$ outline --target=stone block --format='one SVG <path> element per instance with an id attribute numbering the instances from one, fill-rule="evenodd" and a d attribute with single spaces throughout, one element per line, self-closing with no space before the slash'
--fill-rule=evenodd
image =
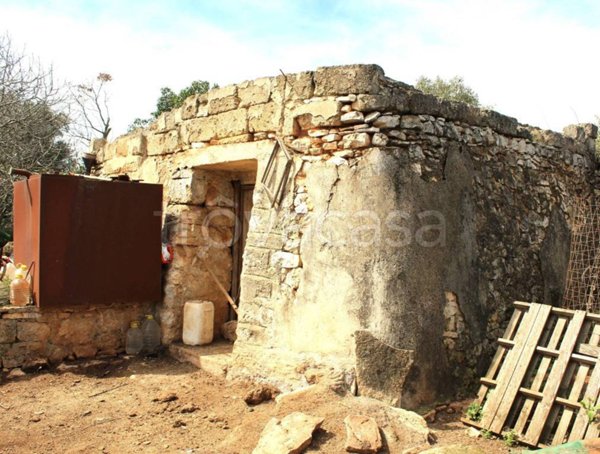
<path id="1" fill-rule="evenodd" d="M 215 122 L 213 117 L 200 117 L 185 121 L 182 125 L 181 132 L 181 141 L 185 144 L 190 144 L 194 142 L 207 142 L 216 137 Z M 149 155 L 150 153 L 150 145 L 149 147 Z"/>
<path id="2" fill-rule="evenodd" d="M 179 151 L 183 149 L 181 138 L 178 130 L 171 130 L 164 133 L 155 133 L 147 135 L 147 154 L 150 156 L 160 155 L 172 153 Z"/>
<path id="3" fill-rule="evenodd" d="M 367 330 L 359 330 L 354 333 L 355 340 L 357 384 L 361 395 L 375 398 L 396 406 L 403 406 L 403 395 L 405 391 L 405 385 L 408 376 L 412 369 L 414 361 L 414 350 L 397 349 L 380 341 Z"/>
<path id="4" fill-rule="evenodd" d="M 265 274 L 269 268 L 270 252 L 269 250 L 256 248 L 246 247 L 244 253 L 244 275 L 256 275 L 260 276 Z"/>
<path id="5" fill-rule="evenodd" d="M 13 343 L 16 339 L 16 321 L 8 319 L 8 320 L 4 319 L 0 321 L 0 344 L 5 343 Z"/>
<path id="6" fill-rule="evenodd" d="M 352 108 L 355 110 L 360 111 L 365 113 L 369 112 L 378 111 L 384 111 L 391 110 L 395 108 L 395 103 L 393 99 L 389 96 L 385 95 L 379 95 L 361 94 L 357 96 L 356 101 L 352 103 Z"/>
<path id="7" fill-rule="evenodd" d="M 288 111 L 289 118 L 286 118 L 286 123 L 293 119 L 302 130 L 307 130 L 317 128 L 336 126 L 341 125 L 340 117 L 342 104 L 334 100 L 320 100 L 296 106 L 290 114 Z"/>
<path id="8" fill-rule="evenodd" d="M 314 90 L 314 84 L 313 77 L 314 73 L 310 71 L 303 72 L 287 75 L 287 80 L 285 84 L 285 100 L 303 100 L 313 98 Z"/>
<path id="9" fill-rule="evenodd" d="M 205 202 L 207 191 L 207 183 L 205 179 L 199 178 L 193 173 L 192 174 L 184 178 L 171 179 L 166 182 L 166 193 L 168 203 L 193 204 L 201 204 Z"/>
<path id="10" fill-rule="evenodd" d="M 346 135 L 342 138 L 342 145 L 344 149 L 348 149 L 363 148 L 368 147 L 371 143 L 369 134 L 365 133 L 354 133 Z"/>
<path id="11" fill-rule="evenodd" d="M 271 256 L 271 265 L 277 267 L 291 269 L 299 267 L 301 262 L 299 255 L 288 252 L 280 251 L 275 251 Z"/>
<path id="12" fill-rule="evenodd" d="M 380 83 L 384 77 L 384 72 L 382 68 L 376 65 L 348 65 L 344 66 L 319 67 L 314 74 L 315 88 L 314 92 L 315 96 L 319 96 L 344 95 L 353 93 L 370 94 L 374 94 L 380 92 Z"/>
<path id="13" fill-rule="evenodd" d="M 272 294 L 273 284 L 269 279 L 262 278 L 250 276 L 242 276 L 241 283 L 241 291 L 243 295 L 243 299 L 251 301 L 257 298 L 270 298 Z"/>
<path id="14" fill-rule="evenodd" d="M 248 128 L 247 109 L 238 109 L 227 112 L 221 113 L 212 117 L 215 125 L 215 138 L 222 138 L 241 135 L 247 133 L 248 133 Z"/>
<path id="15" fill-rule="evenodd" d="M 17 337 L 19 341 L 29 342 L 30 341 L 46 342 L 50 335 L 50 329 L 49 325 L 45 323 L 26 321 L 21 322 L 17 323 Z"/>
<path id="16" fill-rule="evenodd" d="M 269 103 L 253 106 L 248 109 L 248 128 L 250 132 L 274 132 L 280 130 L 282 110 L 280 105 L 270 101 Z"/>
<path id="17" fill-rule="evenodd" d="M 185 99 L 181 108 L 181 115 L 183 120 L 187 120 L 196 117 L 198 111 L 199 101 L 199 95 L 192 95 Z"/>
<path id="18" fill-rule="evenodd" d="M 300 454 L 309 446 L 312 441 L 312 434 L 323 422 L 323 418 L 312 416 L 299 412 L 295 412 L 286 416 L 282 419 L 272 418 L 263 429 L 258 444 L 251 454 Z"/>
<path id="19" fill-rule="evenodd" d="M 239 84 L 237 93 L 240 101 L 239 103 L 239 107 L 247 107 L 265 103 L 269 101 L 271 93 L 271 78 L 262 78 L 252 81 Z"/>
<path id="20" fill-rule="evenodd" d="M 376 421 L 370 417 L 362 415 L 348 415 L 344 420 L 346 431 L 346 437 L 345 448 L 347 452 L 351 452 L 363 454 L 375 454 L 381 450 L 383 445 L 378 425 Z"/>
<path id="21" fill-rule="evenodd" d="M 45 360 L 44 344 L 40 342 L 18 342 L 11 345 L 4 353 L 2 359 L 2 364 L 4 368 L 26 367 L 46 361 Z"/>
<path id="22" fill-rule="evenodd" d="M 399 127 L 400 123 L 400 116 L 396 115 L 382 115 L 373 121 L 372 125 L 377 128 L 387 129 Z"/>
<path id="23" fill-rule="evenodd" d="M 225 97 L 222 98 L 210 99 L 208 103 L 208 114 L 212 115 L 237 109 L 240 101 L 238 97 L 234 95 Z"/>

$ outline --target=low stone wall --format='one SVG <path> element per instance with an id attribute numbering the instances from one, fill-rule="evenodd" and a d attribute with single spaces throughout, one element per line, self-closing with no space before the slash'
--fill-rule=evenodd
<path id="1" fill-rule="evenodd" d="M 303 386 L 323 375 L 334 375 L 349 384 L 358 384 L 359 393 L 385 398 L 398 405 L 412 408 L 476 383 L 512 310 L 513 299 L 560 304 L 568 254 L 570 212 L 578 197 L 590 197 L 596 189 L 595 125 L 571 125 L 561 134 L 519 124 L 514 118 L 429 96 L 405 84 L 390 80 L 377 65 L 350 65 L 246 82 L 188 98 L 183 107 L 160 116 L 147 130 L 138 130 L 111 143 L 95 142 L 99 175 L 111 176 L 126 173 L 133 178 L 165 184 L 164 217 L 173 228 L 169 237 L 176 247 L 176 260 L 165 277 L 165 298 L 160 308 L 166 342 L 178 340 L 181 330 L 181 308 L 186 299 L 209 299 L 222 306 L 227 303 L 205 271 L 213 267 L 226 287 L 230 285 L 231 253 L 228 240 L 219 251 L 206 246 L 211 225 L 205 221 L 210 210 L 230 208 L 229 201 L 209 202 L 225 191 L 223 183 L 253 160 L 255 167 L 254 207 L 244 254 L 238 331 L 230 377 L 249 376 L 287 386 Z M 292 169 L 281 204 L 275 206 L 260 182 L 277 135 L 292 152 Z M 214 234 L 228 239 L 232 225 L 215 225 Z M 210 180 L 225 168 L 231 173 L 225 180 Z M 395 361 L 396 369 L 385 368 L 386 361 Z"/>
<path id="2" fill-rule="evenodd" d="M 150 304 L 106 307 L 48 310 L 40 310 L 35 307 L 22 307 L 0 306 L 0 367 L 7 369 L 19 367 L 33 367 L 50 363 L 58 363 L 64 359 L 87 358 L 98 356 L 113 356 L 124 351 L 126 331 L 131 320 L 141 320 L 144 315 L 153 311 Z"/>

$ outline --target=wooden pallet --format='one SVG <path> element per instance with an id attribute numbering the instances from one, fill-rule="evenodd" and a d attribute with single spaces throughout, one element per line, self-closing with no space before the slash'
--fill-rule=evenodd
<path id="1" fill-rule="evenodd" d="M 565 442 L 599 437 L 598 422 L 589 424 L 587 416 L 579 401 L 590 400 L 597 405 L 599 401 L 600 379 L 600 315 L 574 310 L 568 310 L 535 303 L 514 302 L 515 309 L 503 337 L 498 340 L 499 346 L 486 375 L 482 378 L 477 400 L 482 406 L 482 416 L 480 421 L 462 420 L 467 424 L 499 434 L 508 430 L 514 430 L 522 443 L 541 447 L 561 444 Z"/>

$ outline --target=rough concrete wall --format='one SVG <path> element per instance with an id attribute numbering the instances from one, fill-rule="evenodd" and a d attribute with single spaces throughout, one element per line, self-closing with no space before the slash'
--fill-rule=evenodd
<path id="1" fill-rule="evenodd" d="M 207 164 L 256 159 L 260 180 L 274 142 L 270 138 L 280 135 L 294 155 L 292 172 L 281 207 L 274 209 L 262 186 L 257 186 L 243 268 L 240 321 L 230 377 L 247 375 L 297 387 L 327 374 L 351 383 L 357 382 L 359 392 L 383 398 L 410 408 L 436 399 L 441 394 L 472 384 L 484 368 L 516 300 L 559 302 L 567 252 L 569 210 L 575 198 L 592 193 L 595 128 L 590 125 L 569 126 L 563 135 L 526 126 L 500 114 L 440 100 L 386 78 L 379 66 L 355 65 L 247 82 L 188 99 L 182 108 L 162 116 L 151 128 L 97 147 L 101 175 L 128 173 L 134 177 L 166 184 L 170 188 L 164 210 L 201 213 L 205 188 L 192 178 L 179 185 L 179 173 Z M 186 274 L 193 265 L 199 244 L 185 245 L 180 265 L 173 265 L 166 278 L 165 316 L 175 317 L 188 292 Z M 209 280 L 201 279 L 195 291 L 217 298 Z M 222 258 L 209 265 L 227 270 L 227 259 Z M 179 321 L 169 324 L 173 340 Z M 402 367 L 385 367 L 390 361 Z M 180 212 L 179 224 L 186 224 Z"/>
<path id="2" fill-rule="evenodd" d="M 22 308 L 6 306 L 0 307 L 0 368 L 31 367 L 60 362 L 65 359 L 90 358 L 97 355 L 112 356 L 124 351 L 126 332 L 132 320 L 141 320 L 145 314 L 152 313 L 152 304 L 135 305 L 64 310 L 40 310 L 34 307 L 26 307 Z"/>

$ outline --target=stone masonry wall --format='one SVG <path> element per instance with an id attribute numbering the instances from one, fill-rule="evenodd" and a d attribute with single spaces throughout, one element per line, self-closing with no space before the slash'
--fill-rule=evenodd
<path id="1" fill-rule="evenodd" d="M 256 164 L 249 177 L 261 179 L 277 134 L 293 154 L 291 175 L 281 204 L 274 208 L 262 185 L 257 183 L 243 267 L 238 334 L 230 377 L 249 376 L 289 387 L 303 386 L 328 377 L 357 387 L 360 394 L 372 395 L 406 407 L 415 407 L 474 384 L 486 367 L 515 299 L 560 304 L 568 254 L 570 211 L 576 199 L 593 194 L 595 173 L 594 142 L 597 131 L 593 125 L 571 125 L 561 134 L 519 124 L 515 119 L 493 112 L 441 100 L 386 77 L 377 65 L 352 65 L 263 79 L 213 90 L 205 95 L 189 97 L 183 107 L 163 115 L 147 130 L 140 130 L 109 143 L 95 142 L 99 175 L 111 176 L 126 173 L 135 178 L 166 185 L 165 214 L 177 255 L 165 279 L 165 298 L 161 310 L 164 340 L 172 342 L 180 336 L 181 308 L 185 300 L 200 298 L 225 303 L 206 271 L 211 268 L 230 286 L 230 242 L 225 240 L 219 249 L 207 249 L 207 231 L 228 239 L 233 225 L 205 222 L 210 210 L 231 208 L 229 202 L 209 203 L 209 194 L 226 193 L 227 182 L 248 171 L 248 161 Z"/>
<path id="2" fill-rule="evenodd" d="M 31 367 L 58 363 L 65 359 L 86 358 L 97 356 L 113 356 L 124 351 L 126 331 L 131 320 L 141 320 L 144 315 L 152 312 L 152 305 L 138 305 L 124 306 L 120 305 L 113 307 L 102 307 L 81 309 L 41 310 L 35 307 L 22 307 L 0 306 L 0 368 Z"/>

